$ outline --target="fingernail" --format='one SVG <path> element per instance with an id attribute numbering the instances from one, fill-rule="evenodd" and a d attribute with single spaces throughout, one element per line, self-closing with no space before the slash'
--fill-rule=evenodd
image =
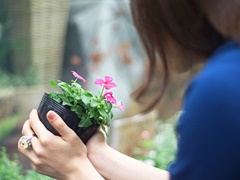
<path id="1" fill-rule="evenodd" d="M 49 111 L 48 117 L 50 120 L 54 120 L 56 116 L 56 113 L 52 111 Z"/>

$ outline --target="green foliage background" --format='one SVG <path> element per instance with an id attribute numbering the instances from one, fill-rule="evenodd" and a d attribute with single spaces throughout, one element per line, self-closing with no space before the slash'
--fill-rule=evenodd
<path id="1" fill-rule="evenodd" d="M 159 123 L 159 130 L 157 135 L 152 139 L 143 139 L 140 143 L 140 147 L 136 148 L 135 151 L 136 156 L 133 158 L 135 158 L 155 167 L 166 170 L 171 162 L 174 160 L 175 154 L 177 147 L 177 142 L 175 130 L 175 123 L 179 116 L 178 112 L 177 115 L 175 115 L 165 123 Z"/>
<path id="2" fill-rule="evenodd" d="M 10 159 L 6 152 L 6 148 L 2 147 L 0 149 L 0 180 L 53 180 L 52 178 L 39 174 L 32 170 L 23 171 L 22 166 L 19 162 L 16 154 L 12 160 L 10 160 Z"/>

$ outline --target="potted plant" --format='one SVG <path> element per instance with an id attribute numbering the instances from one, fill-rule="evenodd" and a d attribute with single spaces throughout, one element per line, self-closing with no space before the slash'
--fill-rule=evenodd
<path id="1" fill-rule="evenodd" d="M 56 135 L 59 135 L 57 131 L 51 126 L 46 117 L 48 111 L 52 110 L 59 114 L 60 116 L 69 127 L 74 130 L 81 139 L 85 144 L 96 131 L 100 126 L 103 130 L 107 134 L 105 127 L 110 125 L 110 122 L 113 117 L 112 109 L 117 108 L 123 111 L 124 107 L 121 101 L 117 102 L 113 95 L 111 89 L 117 86 L 113 81 L 112 77 L 108 76 L 105 76 L 105 79 L 97 79 L 95 82 L 96 85 L 100 85 L 102 88 L 98 95 L 95 94 L 87 90 L 83 89 L 81 85 L 76 81 L 80 80 L 86 83 L 86 80 L 81 76 L 74 71 L 72 73 L 76 80 L 71 80 L 71 83 L 69 84 L 60 80 L 56 81 L 50 81 L 51 85 L 60 87 L 63 92 L 55 92 L 45 93 L 42 99 L 38 108 L 38 114 L 40 119 L 49 131 Z"/>

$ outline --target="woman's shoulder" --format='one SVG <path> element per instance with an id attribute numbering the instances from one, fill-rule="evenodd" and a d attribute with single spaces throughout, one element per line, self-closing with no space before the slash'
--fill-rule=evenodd
<path id="1" fill-rule="evenodd" d="M 215 54 L 211 57 L 202 69 L 196 76 L 192 78 L 187 89 L 186 94 L 190 93 L 194 88 L 194 92 L 201 93 L 199 92 L 213 93 L 209 95 L 216 95 L 226 93 L 234 93 L 234 92 L 240 96 L 240 49 L 238 44 L 231 42 L 227 46 L 219 48 Z"/>
<path id="2" fill-rule="evenodd" d="M 239 61 L 239 65 L 234 65 L 224 64 L 220 66 L 216 67 L 209 68 L 204 70 L 192 79 L 189 84 L 185 92 L 185 99 L 191 98 L 203 100 L 208 101 L 216 101 L 214 102 L 224 101 L 225 104 L 229 97 L 230 98 L 234 98 L 238 99 L 240 104 L 240 63 Z"/>

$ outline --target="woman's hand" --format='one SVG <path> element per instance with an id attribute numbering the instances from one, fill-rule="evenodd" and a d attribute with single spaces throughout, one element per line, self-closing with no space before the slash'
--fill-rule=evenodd
<path id="1" fill-rule="evenodd" d="M 154 179 L 169 180 L 169 173 L 166 171 L 152 167 L 132 158 L 125 155 L 117 151 L 111 147 L 106 143 L 106 136 L 104 132 L 100 129 L 87 143 L 87 150 L 88 157 L 91 162 L 103 178 L 111 180 L 112 179 L 116 180 L 127 179 Z"/>
<path id="2" fill-rule="evenodd" d="M 46 129 L 39 119 L 36 110 L 32 110 L 30 114 L 29 119 L 25 123 L 22 130 L 22 135 L 29 135 L 33 134 L 37 135 L 31 139 L 32 147 L 25 149 L 22 147 L 18 146 L 19 151 L 26 155 L 32 162 L 34 169 L 38 172 L 52 177 L 58 179 L 100 179 L 102 178 L 97 172 L 90 162 L 87 157 L 87 149 L 86 147 L 72 129 L 69 128 L 64 122 L 55 112 L 51 111 L 48 112 L 47 117 L 51 125 L 59 132 L 60 136 L 56 136 Z"/>
<path id="3" fill-rule="evenodd" d="M 101 129 L 103 128 L 99 128 L 97 132 L 89 139 L 86 145 L 88 150 L 88 153 L 92 152 L 90 151 L 95 151 L 95 150 L 100 148 L 100 149 L 105 147 L 108 146 L 106 140 L 107 139 L 106 136 L 105 132 Z M 105 127 L 106 129 L 107 131 L 107 127 Z"/>

